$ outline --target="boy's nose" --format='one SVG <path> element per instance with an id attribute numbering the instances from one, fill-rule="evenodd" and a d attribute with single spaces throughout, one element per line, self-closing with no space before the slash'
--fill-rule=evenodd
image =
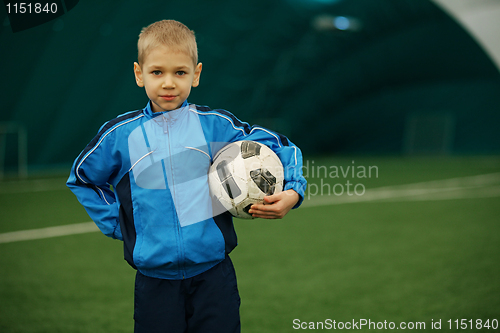
<path id="1" fill-rule="evenodd" d="M 163 81 L 162 88 L 168 89 L 169 88 L 174 88 L 175 86 L 174 80 L 169 76 L 166 76 L 165 80 Z"/>

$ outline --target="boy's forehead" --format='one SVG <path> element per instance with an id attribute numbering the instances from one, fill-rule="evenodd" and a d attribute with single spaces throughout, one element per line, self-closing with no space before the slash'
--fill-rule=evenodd
<path id="1" fill-rule="evenodd" d="M 153 63 L 172 63 L 172 62 L 189 64 L 190 65 L 194 65 L 193 62 L 194 61 L 188 51 L 189 50 L 184 49 L 181 47 L 172 47 L 163 45 L 159 45 L 152 48 L 146 53 L 144 58 L 144 62 L 149 64 L 154 65 Z"/>

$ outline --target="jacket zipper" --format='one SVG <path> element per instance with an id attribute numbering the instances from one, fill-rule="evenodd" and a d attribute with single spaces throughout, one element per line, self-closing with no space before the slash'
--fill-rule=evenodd
<path id="1" fill-rule="evenodd" d="M 170 131 L 169 116 L 164 118 L 167 130 L 167 137 L 169 149 L 169 157 L 170 174 L 172 178 L 172 188 L 171 193 L 174 205 L 174 209 L 176 209 L 176 203 L 175 182 L 174 171 L 172 153 L 172 148 L 170 135 Z M 184 253 L 183 243 L 182 238 L 180 222 L 176 211 L 174 211 L 174 217 L 176 225 L 177 236 L 179 253 L 179 269 L 183 279 L 185 278 Z M 167 182 L 168 185 L 168 179 Z"/>

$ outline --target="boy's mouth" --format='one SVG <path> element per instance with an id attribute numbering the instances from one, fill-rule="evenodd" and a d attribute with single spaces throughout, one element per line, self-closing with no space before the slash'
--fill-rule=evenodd
<path id="1" fill-rule="evenodd" d="M 177 97 L 174 95 L 166 95 L 162 96 L 159 96 L 163 99 L 167 101 L 171 101 L 175 99 Z"/>

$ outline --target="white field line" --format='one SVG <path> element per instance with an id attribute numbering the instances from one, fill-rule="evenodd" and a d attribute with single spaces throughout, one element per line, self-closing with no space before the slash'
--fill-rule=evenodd
<path id="1" fill-rule="evenodd" d="M 314 196 L 304 199 L 303 208 L 361 202 L 380 201 L 423 201 L 446 200 L 469 198 L 494 197 L 500 196 L 500 173 L 489 174 L 457 178 L 424 182 L 394 186 L 390 186 L 371 189 L 367 189 L 365 193 L 361 196 L 354 195 L 348 196 L 345 194 L 341 196 L 332 195 Z M 99 231 L 99 230 L 93 222 L 82 223 L 38 229 L 11 232 L 0 234 L 0 243 L 7 243 L 26 240 L 40 239 Z"/>
<path id="2" fill-rule="evenodd" d="M 357 195 L 352 192 L 350 197 L 345 193 L 339 197 L 333 193 L 329 195 L 314 196 L 306 197 L 302 206 L 305 207 L 314 207 L 328 205 L 375 201 L 422 201 L 445 200 L 469 198 L 492 197 L 500 196 L 500 173 L 493 173 L 482 175 L 456 178 L 401 185 L 367 189 L 363 195 Z"/>
<path id="3" fill-rule="evenodd" d="M 7 243 L 19 241 L 31 240 L 48 238 L 60 236 L 72 235 L 99 231 L 97 227 L 94 222 L 88 222 L 84 223 L 74 224 L 60 226 L 50 227 L 45 228 L 28 230 L 11 232 L 0 234 L 0 243 Z"/>

